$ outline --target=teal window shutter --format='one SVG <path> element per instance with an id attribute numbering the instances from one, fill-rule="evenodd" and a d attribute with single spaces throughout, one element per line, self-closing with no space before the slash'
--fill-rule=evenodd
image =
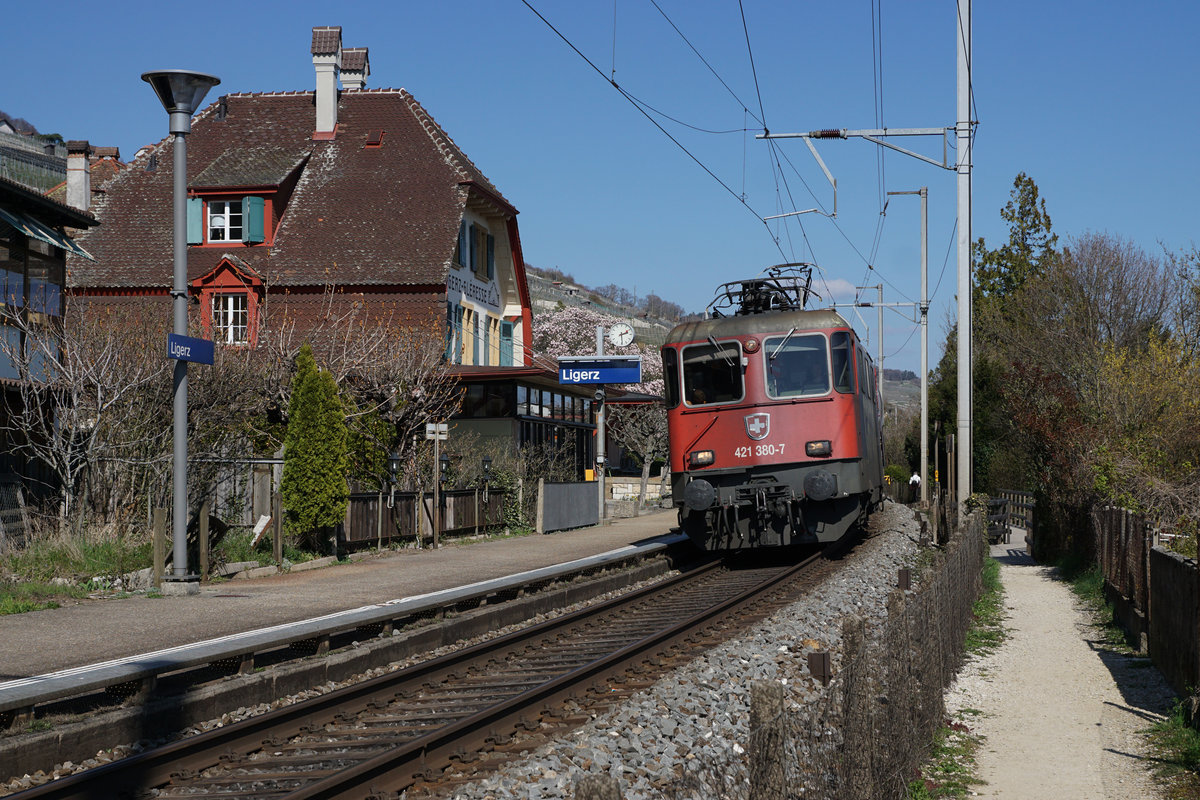
<path id="1" fill-rule="evenodd" d="M 187 201 L 187 244 L 202 244 L 204 240 L 204 212 L 203 199 L 196 197 L 189 197 Z"/>
<path id="2" fill-rule="evenodd" d="M 455 337 L 455 352 L 450 363 L 461 363 L 462 359 L 462 346 L 464 342 L 464 318 L 465 314 L 464 307 L 460 305 L 455 305 L 455 323 L 454 327 Z"/>
<path id="3" fill-rule="evenodd" d="M 458 236 L 458 245 L 456 255 L 458 266 L 465 267 L 467 263 L 468 250 L 467 223 L 461 220 Z"/>
<path id="4" fill-rule="evenodd" d="M 495 237 L 490 234 L 487 237 L 487 256 L 486 275 L 489 280 L 494 279 L 495 275 Z"/>
<path id="5" fill-rule="evenodd" d="M 483 365 L 490 365 L 491 361 L 490 354 L 490 348 L 491 322 L 490 318 L 485 318 L 483 322 L 483 344 L 482 361 L 476 361 Z"/>
<path id="6" fill-rule="evenodd" d="M 501 321 L 500 326 L 500 366 L 513 366 L 513 333 L 514 327 L 512 322 L 506 321 Z"/>
<path id="7" fill-rule="evenodd" d="M 247 196 L 242 199 L 243 224 L 242 237 L 243 243 L 260 243 L 264 241 L 265 222 L 264 217 L 265 207 L 264 198 L 257 196 Z"/>
<path id="8" fill-rule="evenodd" d="M 467 264 L 472 271 L 476 271 L 476 235 L 475 233 L 476 227 L 472 222 L 468 227 L 468 247 L 467 256 L 468 260 Z"/>

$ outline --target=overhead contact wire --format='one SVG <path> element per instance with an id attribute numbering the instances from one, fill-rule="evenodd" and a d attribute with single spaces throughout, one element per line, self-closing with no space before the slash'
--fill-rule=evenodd
<path id="1" fill-rule="evenodd" d="M 602 71 L 563 34 L 526 0 L 520 0 L 532 12 L 599 75 L 616 90 L 653 125 L 674 144 L 762 223 L 782 256 L 787 258 L 775 236 L 771 234 L 769 226 L 751 206 L 699 159 L 639 105 L 637 100 L 630 95 L 614 79 L 604 76 Z"/>

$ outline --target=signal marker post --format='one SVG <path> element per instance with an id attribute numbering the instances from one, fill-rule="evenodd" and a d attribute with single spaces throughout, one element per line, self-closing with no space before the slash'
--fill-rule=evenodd
<path id="1" fill-rule="evenodd" d="M 439 533 L 441 521 L 439 488 L 441 483 L 439 445 L 439 441 L 448 441 L 448 423 L 426 423 L 425 430 L 425 439 L 434 441 L 433 473 L 434 471 L 433 490 L 432 537 L 434 550 L 438 548 L 440 543 Z M 420 532 L 418 527 L 417 533 L 418 543 L 420 542 Z"/>

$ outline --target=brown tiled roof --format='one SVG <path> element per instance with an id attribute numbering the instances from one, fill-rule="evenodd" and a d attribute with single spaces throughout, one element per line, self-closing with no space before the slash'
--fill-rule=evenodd
<path id="1" fill-rule="evenodd" d="M 189 186 L 195 187 L 250 186 L 278 186 L 307 158 L 311 146 L 307 143 L 300 143 L 290 149 L 267 144 L 233 143 L 194 178 L 189 175 Z"/>
<path id="2" fill-rule="evenodd" d="M 331 141 L 312 141 L 315 119 L 312 92 L 228 95 L 225 119 L 218 120 L 213 103 L 194 119 L 188 141 L 189 186 L 273 186 L 299 171 L 271 246 L 235 246 L 238 255 L 273 288 L 331 284 L 373 286 L 445 285 L 463 212 L 469 197 L 488 199 L 500 215 L 517 213 L 409 93 L 395 88 L 344 93 L 339 100 L 337 137 Z M 104 224 L 79 240 L 97 258 L 96 262 L 70 261 L 70 286 L 81 288 L 170 286 L 173 230 L 172 193 L 173 142 L 168 138 L 140 154 L 108 183 L 93 212 Z M 188 280 L 209 272 L 229 248 L 189 247 Z M 387 132 L 380 147 L 364 148 L 369 134 L 381 130 Z M 147 170 L 152 155 L 156 157 L 156 169 Z"/>
<path id="3" fill-rule="evenodd" d="M 104 187 L 125 165 L 114 157 L 97 158 L 95 154 L 100 150 L 109 150 L 117 152 L 118 148 L 95 148 L 90 163 L 91 176 L 90 174 L 91 192 L 95 194 L 104 191 Z M 44 195 L 60 203 L 66 204 L 66 181 L 62 181 Z"/>
<path id="4" fill-rule="evenodd" d="M 92 160 L 90 165 L 91 173 L 90 181 L 93 192 L 99 191 L 126 166 L 115 157 L 105 157 Z M 116 148 L 104 148 L 107 149 L 116 150 Z"/>
<path id="5" fill-rule="evenodd" d="M 81 227 L 97 225 L 97 219 L 90 213 L 76 209 L 64 203 L 0 175 L 0 200 L 18 210 L 28 211 L 43 222 L 55 226 Z"/>
<path id="6" fill-rule="evenodd" d="M 364 70 L 366 66 L 368 57 L 368 48 L 345 48 L 343 51 L 341 66 L 342 71 L 356 71 L 360 72 Z"/>
<path id="7" fill-rule="evenodd" d="M 327 54 L 336 53 L 341 43 L 341 26 L 325 26 L 323 27 L 313 27 L 312 32 L 312 41 L 311 54 Z"/>

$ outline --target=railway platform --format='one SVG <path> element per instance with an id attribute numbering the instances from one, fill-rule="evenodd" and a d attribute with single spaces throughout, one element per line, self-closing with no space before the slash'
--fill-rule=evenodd
<path id="1" fill-rule="evenodd" d="M 282 573 L 266 577 L 205 583 L 198 594 L 164 597 L 133 596 L 92 599 L 60 608 L 0 617 L 0 683 L 231 636 L 271 626 L 304 621 L 373 604 L 385 604 L 598 555 L 671 533 L 677 521 L 673 510 L 665 510 L 584 529 L 547 534 L 447 544 L 438 549 L 386 551 L 362 559 L 312 570 Z"/>

